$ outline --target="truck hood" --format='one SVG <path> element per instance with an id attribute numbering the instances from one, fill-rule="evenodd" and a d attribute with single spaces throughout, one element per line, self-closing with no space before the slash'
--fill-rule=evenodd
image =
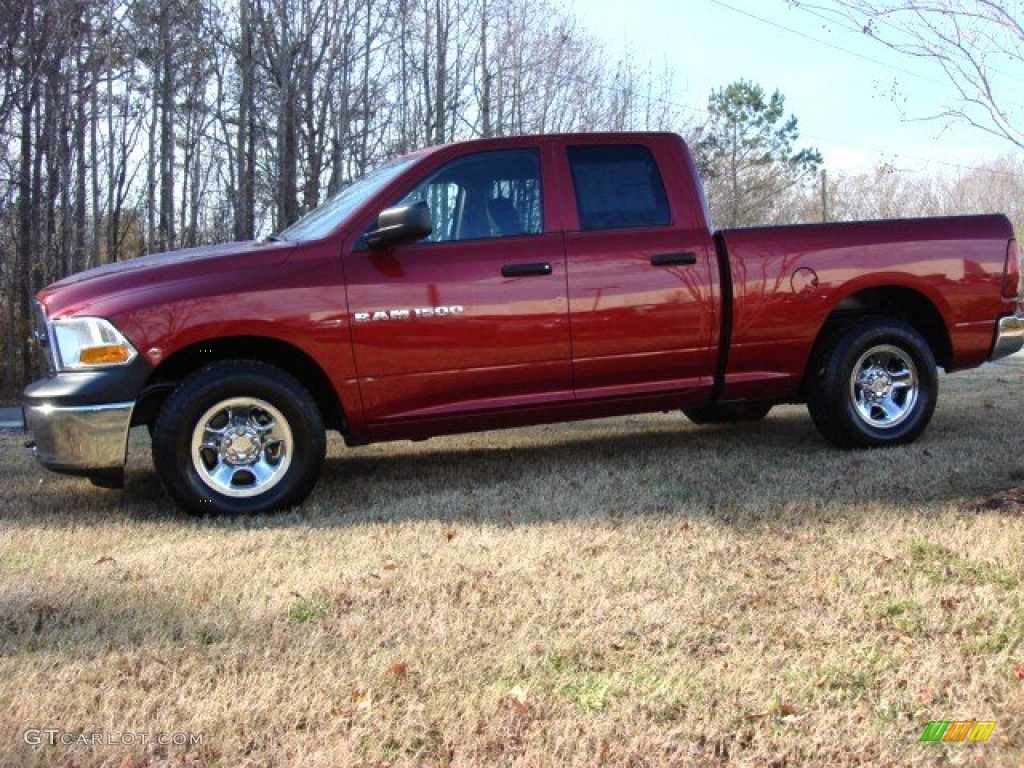
<path id="1" fill-rule="evenodd" d="M 247 273 L 281 263 L 295 244 L 287 242 L 246 241 L 219 245 L 206 246 L 149 255 L 105 265 L 68 276 L 42 290 L 37 296 L 50 317 L 64 316 L 83 313 L 92 304 L 124 294 L 131 293 L 185 277 L 195 278 L 197 273 L 213 275 L 226 271 L 243 270 Z"/>

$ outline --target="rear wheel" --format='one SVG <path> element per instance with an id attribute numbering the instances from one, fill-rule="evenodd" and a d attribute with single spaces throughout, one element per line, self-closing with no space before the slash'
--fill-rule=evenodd
<path id="1" fill-rule="evenodd" d="M 866 447 L 902 444 L 915 440 L 928 425 L 937 401 L 938 381 L 935 362 L 928 344 L 916 330 L 902 321 L 886 318 L 870 318 L 855 323 L 842 330 L 816 356 L 807 384 L 808 409 L 815 424 L 826 438 L 843 447 Z"/>
<path id="2" fill-rule="evenodd" d="M 156 469 L 172 498 L 191 513 L 261 513 L 285 508 L 299 503 L 311 491 L 319 475 L 325 452 L 325 436 L 321 415 L 308 391 L 289 374 L 267 365 L 250 361 L 225 361 L 211 364 L 184 379 L 164 404 L 153 428 L 153 456 Z"/>

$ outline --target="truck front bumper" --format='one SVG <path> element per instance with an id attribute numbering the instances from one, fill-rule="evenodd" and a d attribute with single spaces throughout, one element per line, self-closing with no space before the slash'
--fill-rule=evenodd
<path id="1" fill-rule="evenodd" d="M 1001 318 L 998 323 L 993 349 L 989 359 L 996 360 L 1014 354 L 1024 348 L 1024 313 L 1017 312 L 1017 314 Z"/>
<path id="2" fill-rule="evenodd" d="M 24 408 L 27 431 L 32 435 L 34 456 L 45 467 L 54 471 L 79 475 L 98 476 L 110 474 L 111 470 L 121 471 L 126 463 L 128 434 L 135 402 L 77 406 L 55 406 L 47 404 L 26 404 Z"/>
<path id="3" fill-rule="evenodd" d="M 149 375 L 149 368 L 144 362 L 138 360 L 122 368 L 85 372 L 62 372 L 33 383 L 24 390 L 23 410 L 34 456 L 47 470 L 87 477 L 95 484 L 105 487 L 120 487 L 127 456 L 127 440 L 138 398 Z"/>

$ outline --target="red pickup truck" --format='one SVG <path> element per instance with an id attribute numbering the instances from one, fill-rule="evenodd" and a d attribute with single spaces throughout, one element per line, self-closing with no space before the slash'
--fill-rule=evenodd
<path id="1" fill-rule="evenodd" d="M 1017 247 L 1009 220 L 1000 215 L 714 231 L 691 155 L 678 135 L 641 133 L 501 138 L 431 148 L 395 159 L 348 187 L 286 230 L 269 239 L 144 257 L 76 274 L 40 292 L 37 336 L 48 348 L 50 376 L 26 388 L 24 408 L 37 459 L 49 469 L 88 476 L 98 485 L 120 486 L 130 426 L 149 426 L 156 468 L 172 499 L 191 511 L 261 512 L 297 504 L 312 490 L 323 464 L 326 428 L 340 431 L 348 445 L 676 408 L 698 423 L 759 420 L 778 402 L 805 402 L 823 436 L 845 448 L 909 443 L 925 429 L 937 402 L 937 367 L 963 370 L 1015 352 L 1024 345 Z"/>

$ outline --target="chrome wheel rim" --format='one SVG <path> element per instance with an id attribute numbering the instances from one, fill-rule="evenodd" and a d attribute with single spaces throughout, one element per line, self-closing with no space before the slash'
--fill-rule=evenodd
<path id="1" fill-rule="evenodd" d="M 265 401 L 256 398 L 240 397 L 223 400 L 210 408 L 198 419 L 192 434 L 191 458 L 194 469 L 202 480 L 217 493 L 236 498 L 254 497 L 267 492 L 281 481 L 289 468 L 294 448 L 294 442 L 290 426 L 280 411 Z"/>
<path id="2" fill-rule="evenodd" d="M 904 422 L 912 414 L 920 393 L 920 384 L 916 366 L 907 352 L 897 346 L 881 345 L 870 349 L 861 356 L 854 367 L 850 382 L 850 399 L 855 413 L 864 422 L 872 427 L 880 429 L 891 429 Z"/>

